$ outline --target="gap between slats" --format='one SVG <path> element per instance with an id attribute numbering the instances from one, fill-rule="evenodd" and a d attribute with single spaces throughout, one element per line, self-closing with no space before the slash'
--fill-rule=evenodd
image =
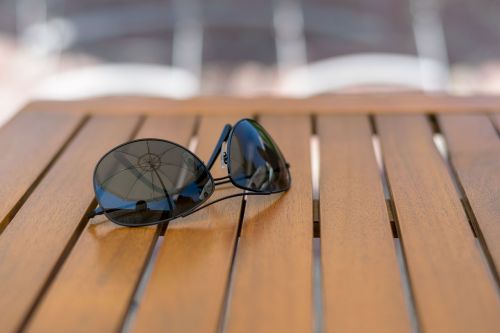
<path id="1" fill-rule="evenodd" d="M 222 333 L 226 332 L 227 325 L 229 314 L 229 310 L 232 297 L 234 276 L 235 271 L 236 271 L 238 247 L 240 239 L 242 227 L 244 222 L 245 212 L 248 196 L 243 196 L 241 203 L 240 216 L 239 216 L 237 233 L 234 245 L 228 279 L 227 280 L 227 286 L 225 292 L 223 304 L 221 310 L 217 332 Z M 258 115 L 255 115 L 251 118 L 258 121 Z"/>
<path id="2" fill-rule="evenodd" d="M 479 253 L 475 253 L 476 247 L 470 229 L 464 224 L 466 216 L 460 205 L 455 186 L 433 141 L 429 118 L 422 115 L 385 115 L 377 116 L 377 126 L 381 131 L 381 140 L 385 150 L 383 155 L 389 179 L 388 183 L 391 196 L 396 199 L 397 214 L 395 218 L 399 233 L 402 237 L 403 254 L 412 273 L 410 277 L 411 289 L 418 298 L 417 311 L 421 329 L 444 328 L 459 330 L 466 330 L 478 325 L 492 331 L 496 321 L 494 310 L 498 300 L 491 285 Z M 435 307 L 434 311 L 429 311 L 429 307 Z M 398 218 L 399 213 L 404 220 Z M 483 304 L 485 309 L 479 310 Z"/>
<path id="3" fill-rule="evenodd" d="M 36 178 L 23 195 L 5 217 L 3 220 L 0 220 L 0 235 L 14 218 L 17 213 L 28 199 L 32 193 L 44 177 L 54 164 L 64 152 L 70 143 L 80 131 L 90 118 L 90 116 L 86 115 L 82 117 L 79 123 L 68 137 L 64 143 L 54 155 L 47 165 Z"/>
<path id="4" fill-rule="evenodd" d="M 317 129 L 317 118 L 314 114 L 311 118 L 312 134 L 310 141 L 311 160 L 312 192 L 313 216 L 313 295 L 313 331 L 316 333 L 324 332 L 324 325 L 323 296 L 321 262 L 321 243 L 320 212 L 320 192 L 319 188 L 320 180 L 320 169 L 321 165 L 320 160 L 320 141 Z"/>
<path id="5" fill-rule="evenodd" d="M 229 276 L 227 280 L 227 286 L 225 291 L 224 300 L 221 311 L 217 332 L 225 332 L 227 323 L 229 306 L 232 294 L 233 286 L 233 278 L 237 263 L 236 259 L 237 251 L 241 233 L 242 225 L 243 225 L 247 196 L 243 196 L 241 201 L 241 205 L 240 216 L 239 215 L 237 234 L 234 245 L 231 261 Z"/>
<path id="6" fill-rule="evenodd" d="M 312 267 L 313 285 L 313 318 L 312 327 L 314 332 L 322 332 L 323 328 L 322 319 L 323 315 L 322 306 L 320 260 L 320 244 L 319 213 L 319 142 L 315 126 L 315 118 L 312 116 L 308 118 L 311 125 L 310 149 L 310 153 L 312 192 L 311 204 L 313 209 L 313 215 L 311 218 L 313 232 L 312 247 L 313 263 Z M 227 320 L 230 313 L 228 313 L 231 303 L 233 280 L 233 273 L 235 272 L 237 263 L 236 257 L 238 252 L 238 247 L 240 232 L 242 227 L 244 215 L 245 201 L 242 208 L 242 213 L 240 217 L 240 222 L 237 242 L 235 248 L 233 255 L 233 261 L 227 291 L 225 304 L 221 318 L 222 318 L 218 332 L 225 332 Z"/>
<path id="7" fill-rule="evenodd" d="M 136 289 L 129 304 L 127 313 L 123 321 L 120 332 L 125 333 L 130 331 L 142 298 L 144 295 L 145 290 L 151 276 L 157 258 L 158 252 L 165 239 L 164 236 L 168 228 L 168 223 L 166 223 L 159 227 L 159 235 L 155 242 L 153 243 L 152 250 L 145 263 L 143 272 L 140 276 Z M 192 135 L 187 148 L 194 153 L 198 144 L 198 132 L 200 120 L 199 117 L 196 117 Z"/>
<path id="8" fill-rule="evenodd" d="M 394 241 L 394 246 L 400 273 L 405 302 L 409 316 L 412 332 L 416 333 L 421 331 L 419 324 L 418 314 L 416 309 L 414 296 L 412 291 L 408 269 L 403 249 L 401 245 L 400 233 L 398 229 L 398 224 L 397 215 L 388 180 L 383 158 L 382 149 L 375 122 L 374 117 L 370 115 L 370 121 L 372 133 L 372 143 L 374 152 L 379 169 L 380 179 L 382 183 L 389 219 L 389 221 Z"/>
<path id="9" fill-rule="evenodd" d="M 435 145 L 447 167 L 451 179 L 462 204 L 466 216 L 472 233 L 475 238 L 476 245 L 481 255 L 482 260 L 487 268 L 488 275 L 496 289 L 498 295 L 500 296 L 500 278 L 484 239 L 481 235 L 481 231 L 478 223 L 465 191 L 461 183 L 457 172 L 450 158 L 446 139 L 435 116 L 428 116 L 428 119 L 433 130 L 433 140 Z"/>
<path id="10" fill-rule="evenodd" d="M 128 332 L 132 330 L 137 316 L 137 312 L 143 299 L 146 288 L 150 280 L 154 267 L 156 264 L 157 255 L 163 243 L 169 240 L 164 237 L 169 225 L 166 223 L 163 227 L 160 235 L 149 258 L 147 259 L 144 270 L 137 287 L 122 326 L 119 332 Z M 238 244 L 245 211 L 246 195 L 241 200 L 236 236 L 232 249 L 231 260 L 226 287 L 224 292 L 223 301 L 219 314 L 218 326 L 217 331 L 219 332 L 223 331 L 226 318 L 227 309 L 231 296 L 232 275 L 236 264 L 236 257 Z M 199 140 L 199 131 L 201 118 L 197 116 L 191 139 L 187 148 L 192 152 L 196 152 Z"/>
<path id="11" fill-rule="evenodd" d="M 293 184 L 290 192 L 280 197 L 255 199 L 247 207 L 238 250 L 237 267 L 234 278 L 234 292 L 230 304 L 227 331 L 249 331 L 270 330 L 275 332 L 288 331 L 300 331 L 311 332 L 313 325 L 313 299 L 312 295 L 313 277 L 312 187 L 309 163 L 311 130 L 310 117 L 305 115 L 298 117 L 290 116 L 281 118 L 267 115 L 259 119 L 278 143 L 291 165 Z M 296 313 L 293 317 L 286 318 L 288 313 Z"/>
<path id="12" fill-rule="evenodd" d="M 54 266 L 31 307 L 26 314 L 19 328 L 19 332 L 25 330 L 34 312 L 38 306 L 60 270 L 80 236 L 89 221 L 87 214 L 95 209 L 97 203 L 95 198 L 89 205 L 86 211 L 70 239 L 68 241 L 64 249 L 60 255 L 59 258 Z M 141 116 L 138 121 L 129 138 L 132 139 L 140 129 L 145 120 L 145 116 Z M 65 147 L 67 147 L 75 136 L 81 130 L 91 117 L 87 116 L 85 122 L 81 125 L 68 142 L 66 142 Z M 62 155 L 62 150 L 58 155 Z"/>
<path id="13" fill-rule="evenodd" d="M 499 292 L 498 285 L 499 280 L 489 255 L 485 247 L 484 242 L 479 239 L 477 235 L 479 231 L 473 212 L 454 168 L 449 158 L 446 141 L 439 127 L 438 123 L 433 115 L 428 115 L 427 118 L 429 125 L 433 133 L 433 142 L 436 148 L 443 160 L 448 170 L 451 179 L 462 204 L 465 213 L 469 223 L 471 232 L 475 238 L 477 246 L 480 252 L 484 263 L 487 268 L 488 275 L 493 283 L 497 288 L 497 293 Z M 395 244 L 402 275 L 403 277 L 405 294 L 412 317 L 414 331 L 419 331 L 418 314 L 416 310 L 414 298 L 412 294 L 411 284 L 407 267 L 404 253 L 399 236 L 398 218 L 392 197 L 382 156 L 380 142 L 378 137 L 375 123 L 372 116 L 373 138 L 374 148 L 381 173 L 381 177 L 386 197 L 388 211 L 395 240 Z"/>

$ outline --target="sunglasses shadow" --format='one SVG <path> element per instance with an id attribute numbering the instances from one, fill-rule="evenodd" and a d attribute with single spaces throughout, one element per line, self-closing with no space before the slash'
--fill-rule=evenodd
<path id="1" fill-rule="evenodd" d="M 196 239 L 197 247 L 205 250 L 191 252 L 189 265 L 173 266 L 168 268 L 171 274 L 180 280 L 187 279 L 191 276 L 211 258 L 213 253 L 224 251 L 225 246 L 221 239 L 230 239 L 234 233 L 234 226 L 238 223 L 241 205 L 241 198 L 234 205 L 234 212 L 228 212 L 228 205 L 210 207 L 210 211 L 203 210 L 185 218 L 181 218 L 171 221 L 165 235 L 166 239 L 162 246 L 167 248 L 163 249 L 175 257 L 185 257 L 186 248 L 190 248 L 192 241 Z M 110 258 L 117 253 L 117 248 L 121 248 L 119 258 L 136 255 L 134 247 L 127 246 L 130 242 L 146 244 L 154 239 L 154 234 L 159 232 L 157 225 L 134 228 L 121 226 L 113 223 L 104 216 L 100 216 L 88 224 L 80 237 L 86 237 L 86 242 L 90 242 L 85 245 L 94 249 L 90 253 L 98 253 L 96 265 L 107 271 L 110 264 Z M 263 241 L 270 233 L 268 228 L 273 228 L 273 220 L 283 214 L 284 207 L 288 202 L 285 193 L 280 195 L 262 196 L 248 196 L 244 220 L 244 227 L 249 229 Z M 168 239 L 176 240 L 170 243 Z"/>
<path id="2" fill-rule="evenodd" d="M 241 202 L 241 196 L 227 200 L 226 204 L 220 203 L 194 213 L 183 218 L 180 217 L 169 222 L 169 229 L 195 229 L 199 230 L 208 229 L 212 229 L 215 227 L 226 227 L 237 222 L 240 214 Z M 244 220 L 244 224 L 258 224 L 261 220 L 274 219 L 284 211 L 279 207 L 286 204 L 287 191 L 283 193 L 261 196 L 247 196 Z M 132 227 L 123 226 L 113 223 L 103 215 L 89 221 L 87 227 L 83 232 L 89 232 L 94 239 L 102 242 L 114 238 L 115 234 L 133 230 L 139 230 L 145 228 L 156 228 L 158 225 L 138 227 Z M 228 213 L 228 202 L 232 202 L 231 206 L 234 208 L 234 212 Z M 228 189 L 232 186 L 228 184 Z"/>
<path id="3" fill-rule="evenodd" d="M 244 217 L 244 224 L 258 224 L 261 222 L 265 222 L 270 219 L 274 219 L 279 217 L 283 215 L 286 210 L 286 206 L 290 204 L 290 202 L 287 198 L 288 192 L 285 192 L 277 194 L 272 194 L 268 196 L 248 196 L 247 198 Z"/>

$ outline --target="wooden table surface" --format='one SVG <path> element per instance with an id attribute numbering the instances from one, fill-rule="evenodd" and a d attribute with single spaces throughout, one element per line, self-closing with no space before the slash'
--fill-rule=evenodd
<path id="1" fill-rule="evenodd" d="M 33 102 L 0 130 L 0 332 L 282 332 L 498 332 L 500 327 L 499 273 L 500 261 L 500 114 L 500 99 L 492 97 L 458 97 L 411 94 L 387 95 L 331 95 L 301 100 L 270 98 L 199 98 L 182 102 L 149 98 L 106 98 L 75 102 Z M 233 123 L 243 116 L 254 117 L 270 132 L 291 164 L 293 186 L 285 195 L 231 199 L 163 227 L 125 228 L 99 217 L 89 222 L 85 215 L 96 206 L 92 184 L 92 171 L 99 158 L 111 148 L 132 138 L 154 137 L 175 141 L 194 150 L 199 157 L 207 159 L 224 124 Z M 235 189 L 227 187 L 215 195 L 234 193 Z M 215 168 L 214 176 L 223 176 L 227 170 Z"/>

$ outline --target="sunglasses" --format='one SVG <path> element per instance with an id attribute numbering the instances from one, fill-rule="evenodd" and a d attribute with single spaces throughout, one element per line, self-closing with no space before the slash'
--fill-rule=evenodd
<path id="1" fill-rule="evenodd" d="M 89 218 L 103 214 L 114 223 L 125 226 L 145 226 L 167 222 L 179 217 L 184 217 L 217 202 L 227 199 L 247 195 L 267 195 L 286 191 L 290 188 L 291 180 L 288 164 L 274 141 L 261 125 L 250 119 L 242 119 L 233 126 L 226 124 L 206 166 L 193 152 L 173 142 L 159 139 L 139 139 L 119 145 L 104 155 L 97 164 L 94 171 L 93 182 L 98 208 L 89 214 Z M 220 198 L 211 202 L 205 203 L 213 193 L 217 186 L 229 183 L 245 191 Z M 227 166 L 228 176 L 213 179 L 210 170 L 220 154 L 223 166 Z"/>

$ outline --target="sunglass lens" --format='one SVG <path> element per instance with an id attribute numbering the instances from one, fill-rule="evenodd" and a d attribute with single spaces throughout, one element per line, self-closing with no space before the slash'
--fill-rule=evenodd
<path id="1" fill-rule="evenodd" d="M 178 216 L 196 207 L 208 199 L 213 191 L 213 180 L 204 164 L 192 153 L 180 146 L 163 140 L 146 139 L 129 142 L 116 148 L 104 156 L 97 165 L 94 176 L 94 186 L 97 200 L 109 219 L 117 223 L 129 226 L 149 225 L 168 220 Z"/>
<path id="2" fill-rule="evenodd" d="M 275 192 L 287 190 L 290 185 L 290 176 L 288 168 L 284 158 L 274 141 L 261 125 L 254 121 L 249 119 L 244 119 L 236 124 L 231 137 L 228 142 L 229 160 L 228 168 L 232 181 L 240 187 L 259 192 Z"/>

